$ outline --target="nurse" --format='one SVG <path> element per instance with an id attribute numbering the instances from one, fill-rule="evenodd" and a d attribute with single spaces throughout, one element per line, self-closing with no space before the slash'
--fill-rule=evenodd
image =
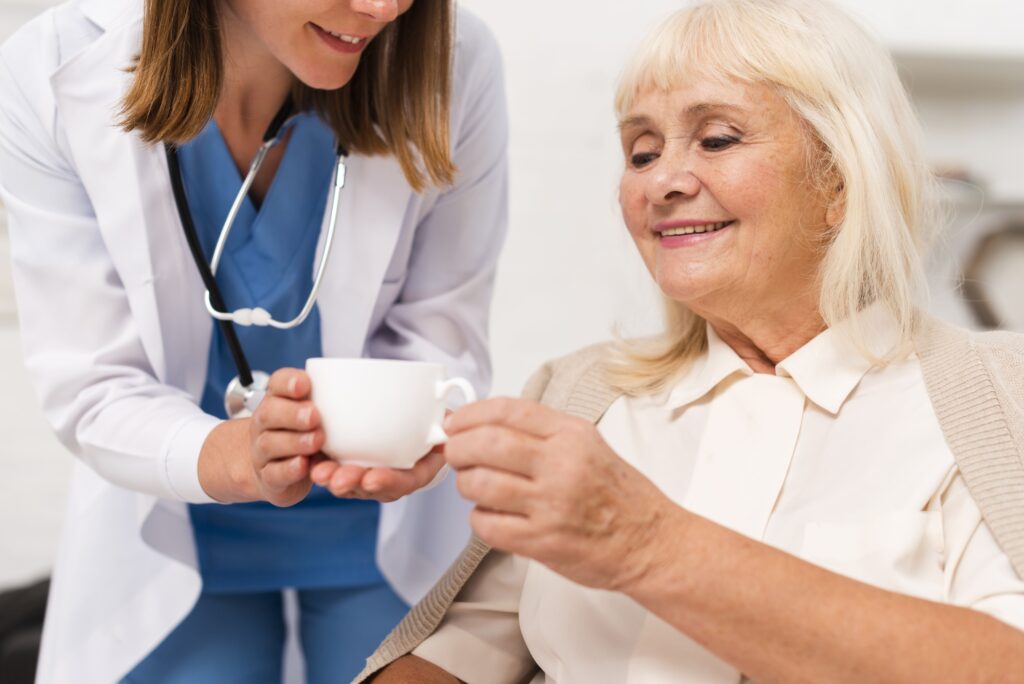
<path id="1" fill-rule="evenodd" d="M 9 213 L 12 259 L 26 359 L 48 420 L 76 459 L 65 535 L 54 575 L 39 670 L 39 682 L 277 682 L 283 677 L 284 590 L 292 587 L 307 680 L 341 682 L 361 669 L 364 657 L 455 558 L 467 538 L 467 509 L 442 474 L 440 453 L 428 454 L 410 471 L 340 467 L 318 455 L 323 436 L 302 367 L 314 355 L 435 360 L 485 393 L 490 377 L 486 331 L 496 260 L 506 227 L 506 120 L 500 58 L 491 34 L 449 0 L 148 0 L 79 0 L 44 13 L 0 48 L 0 193 Z M 265 310 L 275 321 L 299 320 L 288 328 L 212 320 L 203 301 L 208 288 L 216 310 Z M 266 398 L 240 407 L 230 385 L 250 386 L 249 370 L 269 373 Z M 224 228 L 229 229 L 214 273 L 204 275 Z M 272 140 L 258 168 L 251 165 L 267 138 Z"/>

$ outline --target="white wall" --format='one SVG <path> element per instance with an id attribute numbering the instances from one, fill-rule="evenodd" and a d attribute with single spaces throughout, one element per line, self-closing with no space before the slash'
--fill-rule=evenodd
<path id="1" fill-rule="evenodd" d="M 875 31 L 891 48 L 902 51 L 909 50 L 932 53 L 973 54 L 1001 54 L 1019 56 L 1024 48 L 1021 39 L 1021 28 L 1024 24 L 1024 4 L 1010 0 L 874 0 L 837 0 L 839 4 Z"/>
<path id="2" fill-rule="evenodd" d="M 56 3 L 52 0 L 0 0 L 0 41 L 11 33 L 23 23 L 37 14 L 43 9 Z"/>
<path id="3" fill-rule="evenodd" d="M 681 4 L 675 0 L 461 0 L 492 26 L 504 50 L 511 112 L 511 232 L 500 267 L 492 324 L 496 392 L 516 393 L 529 372 L 545 359 L 607 337 L 614 325 L 622 325 L 627 332 L 641 332 L 657 326 L 658 315 L 652 290 L 621 224 L 615 200 L 617 176 L 621 163 L 611 105 L 614 83 L 624 58 L 656 21 Z M 987 0 L 842 0 L 902 53 L 920 59 L 903 61 L 932 78 L 919 96 L 933 160 L 963 163 L 1006 205 L 1024 197 L 1024 179 L 1017 158 L 1024 147 L 1024 90 L 1013 80 L 1024 54 L 1019 28 L 1024 25 L 1024 3 Z M 0 457 L 0 586 L 45 568 L 51 556 L 68 463 L 40 422 L 17 356 L 14 328 L 0 323 L 0 369 L 6 382 L 0 401 L 0 429 L 5 438 Z M 970 322 L 952 288 L 959 258 L 977 234 L 995 220 L 988 213 L 970 221 L 976 210 L 968 203 L 946 243 L 953 258 L 938 259 L 932 273 L 939 309 L 952 319 Z M 0 39 L 11 30 L 50 0 L 0 0 Z M 968 58 L 983 66 L 949 82 L 949 66 Z M 980 96 L 962 94 L 976 77 L 987 84 Z M 0 301 L 7 276 L 5 263 L 0 264 Z"/>

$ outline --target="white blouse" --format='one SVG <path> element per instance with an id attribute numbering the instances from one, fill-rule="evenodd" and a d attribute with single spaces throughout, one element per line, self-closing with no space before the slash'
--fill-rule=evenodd
<path id="1" fill-rule="evenodd" d="M 916 357 L 878 367 L 848 347 L 834 330 L 823 332 L 776 366 L 776 374 L 756 374 L 708 327 L 709 347 L 670 390 L 660 396 L 617 399 L 597 425 L 608 444 L 681 506 L 750 537 L 857 580 L 921 598 L 974 608 L 1024 630 L 1024 585 L 997 544 L 965 486 L 932 409 Z M 535 562 L 492 552 L 453 605 L 439 630 L 414 651 L 471 684 L 521 681 L 536 661 L 543 671 L 535 682 L 658 684 L 666 682 L 735 683 L 744 679 L 738 671 L 624 595 L 579 586 Z M 890 349 L 897 334 L 891 320 L 876 310 L 864 314 L 876 354 Z"/>

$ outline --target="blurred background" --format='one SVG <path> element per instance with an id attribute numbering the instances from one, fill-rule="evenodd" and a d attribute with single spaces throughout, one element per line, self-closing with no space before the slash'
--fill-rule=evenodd
<path id="1" fill-rule="evenodd" d="M 613 87 L 625 58 L 654 24 L 683 3 L 679 0 L 460 0 L 492 26 L 504 51 L 511 116 L 511 223 L 496 290 L 492 326 L 496 394 L 515 394 L 531 370 L 545 360 L 610 336 L 615 327 L 629 335 L 657 330 L 659 315 L 654 292 L 622 226 L 615 199 L 621 158 L 611 106 Z M 929 255 L 930 309 L 951 322 L 977 328 L 998 326 L 1024 331 L 1024 110 L 1024 3 L 1001 0 L 843 0 L 842 4 L 879 35 L 892 50 L 921 115 L 927 136 L 929 160 L 951 180 L 945 182 L 950 219 Z M 64 506 L 70 460 L 43 423 L 21 362 L 16 313 L 11 290 L 3 210 L 0 206 L 0 489 L 0 590 L 46 575 L 52 564 Z M 49 0 L 0 0 L 0 41 L 53 3 Z"/>

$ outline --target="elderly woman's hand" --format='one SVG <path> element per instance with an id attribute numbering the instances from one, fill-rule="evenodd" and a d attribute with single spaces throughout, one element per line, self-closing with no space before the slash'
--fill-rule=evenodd
<path id="1" fill-rule="evenodd" d="M 457 486 L 462 495 L 476 504 L 470 520 L 476 534 L 491 546 L 536 560 L 575 582 L 597 588 L 618 590 L 646 572 L 655 560 L 656 541 L 664 519 L 676 506 L 652 483 L 610 449 L 592 424 L 529 401 L 499 398 L 474 403 L 452 414 L 444 426 L 450 438 L 444 450 L 447 461 L 457 472 Z"/>

